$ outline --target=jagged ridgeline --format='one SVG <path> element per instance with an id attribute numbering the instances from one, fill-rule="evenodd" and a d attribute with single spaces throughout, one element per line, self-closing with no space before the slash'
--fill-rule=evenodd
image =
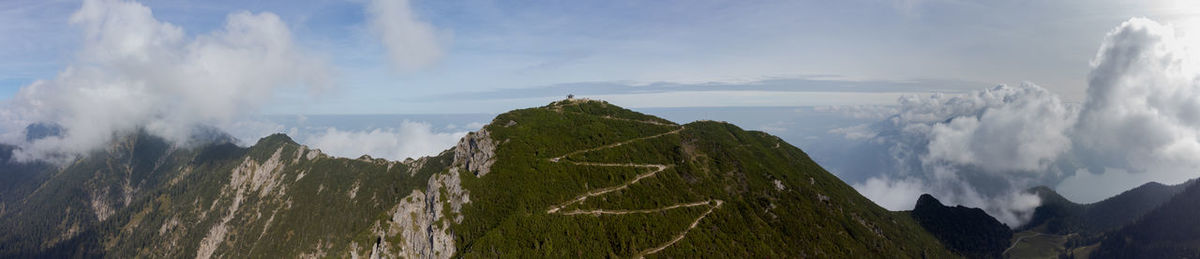
<path id="1" fill-rule="evenodd" d="M 4 174 L 21 173 L 24 184 L 36 187 L 0 192 L 0 257 L 28 256 L 191 257 L 248 257 L 252 258 L 380 256 L 385 257 L 700 257 L 955 257 L 904 213 L 887 211 L 866 199 L 812 161 L 804 152 L 767 133 L 743 130 L 728 123 L 703 121 L 682 125 L 598 101 L 572 99 L 498 115 L 488 126 L 463 138 L 456 146 L 436 156 L 398 162 L 366 157 L 351 159 L 331 157 L 297 144 L 284 135 L 272 135 L 245 149 L 223 141 L 184 149 L 143 133 L 130 136 L 64 167 L 3 165 Z"/>
<path id="2" fill-rule="evenodd" d="M 50 176 L 34 191 L 18 201 L 9 203 L 3 215 L 0 257 L 63 257 L 79 255 L 117 257 L 259 257 L 317 255 L 344 255 L 371 250 L 381 233 L 400 233 L 404 231 L 388 227 L 398 207 L 407 200 L 422 199 L 427 187 L 436 184 L 434 174 L 445 171 L 452 158 L 452 153 L 410 161 L 396 162 L 369 158 L 351 159 L 333 158 L 295 143 L 289 137 L 279 134 L 270 136 L 245 149 L 226 142 L 213 143 L 191 148 L 177 148 L 154 136 L 140 133 L 128 136 L 63 168 L 49 171 Z M 419 219 L 413 219 L 414 224 L 429 224 Z"/>

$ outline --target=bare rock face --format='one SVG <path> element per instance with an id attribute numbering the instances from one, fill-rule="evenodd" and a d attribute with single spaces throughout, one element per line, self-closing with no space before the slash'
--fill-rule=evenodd
<path id="1" fill-rule="evenodd" d="M 281 171 L 287 165 L 282 159 L 284 149 L 280 146 L 269 159 L 260 163 L 250 158 L 246 158 L 241 164 L 231 172 L 230 184 L 221 191 L 221 197 L 232 197 L 232 202 L 227 209 L 227 213 L 223 215 L 220 221 L 214 226 L 209 231 L 201 241 L 198 248 L 196 258 L 211 258 L 217 250 L 225 242 L 227 236 L 235 226 L 229 224 L 238 214 L 239 210 L 248 196 L 257 191 L 259 198 L 268 198 L 268 196 L 276 196 L 270 198 L 277 198 L 285 195 L 284 189 L 274 190 L 280 185 L 282 176 Z M 222 208 L 216 206 L 218 201 L 214 201 L 211 211 L 216 209 L 218 214 Z"/>
<path id="2" fill-rule="evenodd" d="M 471 172 L 478 177 L 482 177 L 490 171 L 490 167 L 495 159 L 495 141 L 491 138 L 490 134 L 485 128 L 478 131 L 469 133 L 460 140 L 455 148 L 455 153 L 452 168 L 461 168 Z"/>
<path id="3" fill-rule="evenodd" d="M 469 202 L 469 192 L 462 188 L 457 173 L 440 173 L 430 178 L 426 191 L 415 190 L 401 201 L 392 212 L 392 218 L 376 229 L 375 234 L 379 236 L 378 240 L 400 240 L 397 244 L 379 242 L 371 250 L 370 258 L 449 258 L 455 254 L 454 235 L 450 228 L 452 224 L 460 223 L 463 219 L 460 213 L 462 205 Z"/>

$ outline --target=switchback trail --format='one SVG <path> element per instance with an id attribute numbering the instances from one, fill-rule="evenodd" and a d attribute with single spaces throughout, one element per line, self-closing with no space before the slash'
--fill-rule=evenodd
<path id="1" fill-rule="evenodd" d="M 602 209 L 583 210 L 579 209 L 561 211 L 565 207 L 582 202 L 590 198 L 625 189 L 643 179 L 653 176 L 675 165 L 654 164 L 614 163 L 564 161 L 568 163 L 580 166 L 650 168 L 649 172 L 637 175 L 631 180 L 620 185 L 600 188 L 587 191 L 572 199 L 548 208 L 546 212 L 550 214 L 557 214 L 567 216 L 589 215 L 593 216 L 610 215 L 643 214 L 665 211 L 675 209 L 702 206 L 709 206 L 708 210 L 694 219 L 688 227 L 666 242 L 652 248 L 645 249 L 634 256 L 639 258 L 661 251 L 681 240 L 707 216 L 723 204 L 723 200 L 713 199 L 689 203 L 683 203 L 652 209 L 618 210 Z M 633 142 L 656 138 L 672 134 L 677 134 L 684 130 L 685 126 L 679 126 L 675 130 L 651 136 L 632 139 L 598 147 L 578 150 L 556 157 L 548 159 L 555 163 L 563 163 L 562 159 L 572 155 L 605 149 L 617 147 Z M 656 125 L 671 126 L 675 125 L 652 121 L 646 121 L 602 116 L 602 118 L 643 123 Z"/>

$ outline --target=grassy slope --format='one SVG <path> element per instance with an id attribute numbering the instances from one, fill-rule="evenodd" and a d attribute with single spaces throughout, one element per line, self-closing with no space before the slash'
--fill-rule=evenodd
<path id="1" fill-rule="evenodd" d="M 1013 243 L 1010 249 L 1006 250 L 1004 254 L 1006 258 L 1059 258 L 1059 254 L 1064 253 L 1067 249 L 1065 246 L 1069 238 L 1068 236 L 1042 233 L 1033 231 L 1025 231 L 1013 235 L 1012 241 Z"/>
<path id="2" fill-rule="evenodd" d="M 846 256 L 893 257 L 949 256 L 938 242 L 904 215 L 883 210 L 813 162 L 805 153 L 777 138 L 761 132 L 745 131 L 727 123 L 697 122 L 684 125 L 684 131 L 566 157 L 564 162 L 554 162 L 549 159 L 577 151 L 665 133 L 680 128 L 666 121 L 599 102 L 567 102 L 501 114 L 488 129 L 500 144 L 492 172 L 481 178 L 464 178 L 464 186 L 472 191 L 472 203 L 463 209 L 467 219 L 456 227 L 461 252 L 468 257 L 541 256 L 560 257 L 584 255 L 631 256 L 672 239 L 709 208 L 701 205 L 646 214 L 608 215 L 601 216 L 548 214 L 546 209 L 596 188 L 619 185 L 652 169 L 643 168 L 605 167 L 577 165 L 568 162 L 630 163 L 671 165 L 668 169 L 621 190 L 595 197 L 565 209 L 596 209 L 619 210 L 652 209 L 678 204 L 716 199 L 726 202 L 701 220 L 683 239 L 654 255 L 689 257 L 701 254 L 720 257 L 786 257 L 793 256 L 842 257 Z M 786 188 L 778 191 L 772 182 L 778 179 Z M 640 123 L 633 120 L 652 121 L 663 125 Z"/>

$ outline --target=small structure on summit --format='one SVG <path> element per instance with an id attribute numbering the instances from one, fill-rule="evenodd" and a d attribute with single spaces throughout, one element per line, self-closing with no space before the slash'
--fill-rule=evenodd
<path id="1" fill-rule="evenodd" d="M 573 94 L 568 94 L 566 99 L 569 100 L 573 100 L 574 96 Z"/>

